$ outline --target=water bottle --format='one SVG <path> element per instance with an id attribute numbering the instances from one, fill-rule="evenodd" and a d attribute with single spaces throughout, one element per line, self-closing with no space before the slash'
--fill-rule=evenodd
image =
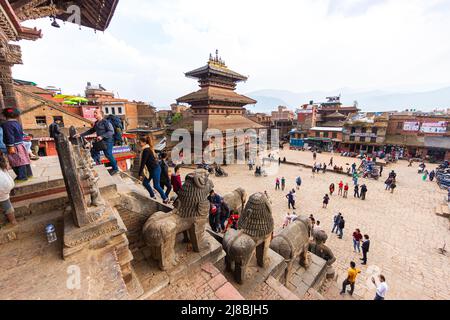
<path id="1" fill-rule="evenodd" d="M 56 230 L 54 225 L 52 224 L 50 224 L 46 226 L 45 230 L 48 242 L 48 243 L 52 243 L 56 241 L 57 239 Z"/>

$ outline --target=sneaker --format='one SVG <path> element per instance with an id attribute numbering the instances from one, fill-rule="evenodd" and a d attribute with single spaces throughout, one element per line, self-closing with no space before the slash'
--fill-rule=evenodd
<path id="1" fill-rule="evenodd" d="M 118 172 L 119 174 L 119 170 L 114 170 L 110 172 L 111 177 L 112 176 L 117 174 Z"/>

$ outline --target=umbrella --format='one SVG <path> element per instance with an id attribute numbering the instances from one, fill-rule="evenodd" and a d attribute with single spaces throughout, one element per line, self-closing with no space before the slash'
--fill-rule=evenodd
<path id="1" fill-rule="evenodd" d="M 72 101 L 64 101 L 63 104 L 70 105 L 76 105 L 79 103 Z"/>
<path id="2" fill-rule="evenodd" d="M 72 97 L 74 98 L 70 98 L 69 101 L 77 103 L 85 103 L 89 102 L 89 100 L 85 98 L 81 97 Z"/>

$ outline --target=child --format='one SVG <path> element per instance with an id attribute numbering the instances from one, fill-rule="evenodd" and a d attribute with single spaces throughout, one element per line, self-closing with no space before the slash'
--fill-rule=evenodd
<path id="1" fill-rule="evenodd" d="M 334 183 L 332 183 L 329 188 L 330 194 L 330 196 L 332 196 L 335 190 L 335 186 Z"/>
<path id="2" fill-rule="evenodd" d="M 15 187 L 14 181 L 7 171 L 7 164 L 2 152 L 0 150 L 0 207 L 3 211 L 9 222 L 13 225 L 17 225 L 17 222 L 15 218 L 14 209 L 10 201 L 10 191 Z"/>
<path id="3" fill-rule="evenodd" d="M 328 195 L 329 194 L 326 194 L 323 199 L 323 208 L 327 208 L 328 202 L 329 204 L 329 199 L 330 199 Z"/>
<path id="4" fill-rule="evenodd" d="M 178 195 L 178 192 L 183 189 L 182 188 L 181 175 L 180 177 L 179 171 L 181 167 L 182 166 L 179 165 L 175 166 L 174 172 L 171 176 L 171 184 L 174 192 Z"/>
<path id="5" fill-rule="evenodd" d="M 239 218 L 239 214 L 238 211 L 234 210 L 232 210 L 231 213 L 230 217 L 229 217 L 227 225 L 225 231 L 226 232 L 229 228 L 237 230 L 237 226 Z"/>
<path id="6" fill-rule="evenodd" d="M 343 187 L 344 185 L 342 181 L 340 181 L 339 186 L 338 196 L 339 195 L 341 195 L 342 197 L 343 193 Z"/>

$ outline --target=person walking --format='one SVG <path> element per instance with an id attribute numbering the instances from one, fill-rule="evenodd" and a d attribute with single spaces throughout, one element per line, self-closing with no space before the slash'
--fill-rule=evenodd
<path id="1" fill-rule="evenodd" d="M 295 205 L 295 197 L 293 192 L 291 190 L 286 196 L 286 197 L 288 200 L 288 208 L 291 209 L 291 205 L 293 210 L 296 210 Z"/>
<path id="2" fill-rule="evenodd" d="M 363 200 L 367 199 L 366 198 L 366 195 L 368 190 L 366 185 L 364 183 L 361 187 L 360 193 L 362 201 Z"/>
<path id="3" fill-rule="evenodd" d="M 161 168 L 160 185 L 162 189 L 166 188 L 165 194 L 168 198 L 172 189 L 171 182 L 171 180 L 169 176 L 169 168 L 167 162 L 167 153 L 163 152 L 160 156 L 160 161 L 159 163 Z"/>
<path id="4" fill-rule="evenodd" d="M 353 163 L 351 167 L 352 169 L 352 174 L 356 172 L 356 163 Z"/>
<path id="5" fill-rule="evenodd" d="M 339 294 L 344 295 L 346 291 L 347 286 L 349 285 L 351 290 L 347 292 L 351 295 L 353 295 L 354 290 L 357 276 L 361 271 L 360 270 L 356 268 L 356 263 L 352 261 L 351 263 L 350 261 L 350 267 L 348 270 L 348 274 L 342 285 L 342 290 Z"/>
<path id="6" fill-rule="evenodd" d="M 49 125 L 49 136 L 54 139 L 56 139 L 57 135 L 58 135 L 62 132 L 60 130 L 60 126 L 62 123 L 62 119 L 60 118 L 55 118 L 53 123 Z"/>
<path id="7" fill-rule="evenodd" d="M 278 161 L 278 165 L 281 166 L 281 158 L 279 157 Z"/>
<path id="8" fill-rule="evenodd" d="M 372 277 L 372 281 L 373 283 L 376 287 L 376 294 L 374 300 L 379 301 L 385 300 L 386 295 L 388 291 L 388 286 L 386 282 L 386 279 L 384 275 L 380 274 L 378 278 L 379 282 L 377 285 L 376 281 L 374 277 Z"/>
<path id="9" fill-rule="evenodd" d="M 339 226 L 338 230 L 339 234 L 338 235 L 339 239 L 342 239 L 343 237 L 343 231 L 345 227 L 345 221 L 343 216 L 341 216 L 341 218 L 339 222 Z"/>
<path id="10" fill-rule="evenodd" d="M 353 181 L 355 186 L 359 184 L 358 183 L 359 176 L 357 172 L 356 171 L 353 175 Z"/>
<path id="11" fill-rule="evenodd" d="M 9 174 L 7 168 L 7 163 L 5 158 L 2 152 L 0 150 L 0 208 L 3 212 L 7 219 L 10 224 L 14 225 L 18 224 L 15 217 L 15 212 L 14 208 L 11 203 L 10 198 L 10 192 L 14 189 L 15 185 L 13 178 Z"/>
<path id="12" fill-rule="evenodd" d="M 427 180 L 429 172 L 428 174 L 428 170 L 425 170 L 423 176 L 422 175 L 422 180 L 425 182 Z"/>
<path id="13" fill-rule="evenodd" d="M 342 181 L 340 181 L 338 185 L 339 187 L 338 191 L 338 195 L 342 196 L 343 194 L 343 189 L 344 185 Z"/>
<path id="14" fill-rule="evenodd" d="M 362 265 L 366 265 L 367 263 L 367 253 L 369 252 L 370 246 L 370 240 L 368 234 L 364 235 L 364 240 L 362 244 L 363 258 L 361 258 L 362 262 Z"/>
<path id="15" fill-rule="evenodd" d="M 2 125 L 3 133 L 3 141 L 7 150 L 7 158 L 9 163 L 16 175 L 15 182 L 20 183 L 24 182 L 33 177 L 33 176 L 30 164 L 30 159 L 23 140 L 24 134 L 22 126 L 19 122 L 20 111 L 17 109 L 7 108 L 3 109 L 2 113 L 6 120 Z"/>
<path id="16" fill-rule="evenodd" d="M 102 110 L 98 109 L 94 111 L 94 116 L 97 121 L 95 122 L 94 127 L 83 133 L 81 135 L 77 134 L 76 137 L 85 137 L 92 134 L 96 133 L 97 137 L 95 142 L 91 151 L 94 161 L 99 165 L 101 164 L 100 151 L 103 151 L 105 156 L 109 161 L 112 167 L 111 175 L 116 175 L 119 171 L 116 160 L 113 155 L 114 137 L 115 131 L 113 126 L 111 122 L 105 119 L 104 120 L 104 115 Z"/>
<path id="17" fill-rule="evenodd" d="M 313 160 L 316 161 L 317 155 L 315 151 L 313 153 Z"/>
<path id="18" fill-rule="evenodd" d="M 153 142 L 153 138 L 149 136 L 139 138 L 139 143 L 142 149 L 142 153 L 140 166 L 139 173 L 140 180 L 142 181 L 144 186 L 149 193 L 151 198 L 155 199 L 155 195 L 153 190 L 150 185 L 150 182 L 153 180 L 154 187 L 160 195 L 164 202 L 164 203 L 168 203 L 168 198 L 161 187 L 160 182 L 161 172 L 161 168 L 155 156 Z M 144 168 L 148 171 L 147 174 L 144 174 Z"/>
<path id="19" fill-rule="evenodd" d="M 332 167 L 333 165 L 333 157 L 330 158 L 329 166 Z"/>
<path id="20" fill-rule="evenodd" d="M 359 186 L 357 185 L 355 185 L 354 188 L 354 197 L 356 198 L 360 198 L 359 190 Z"/>
<path id="21" fill-rule="evenodd" d="M 282 177 L 281 182 L 281 186 L 283 192 L 285 190 L 286 182 L 286 181 L 285 177 Z"/>
<path id="22" fill-rule="evenodd" d="M 323 208 L 327 208 L 330 198 L 329 198 L 328 194 L 325 194 L 324 198 L 323 199 Z"/>
<path id="23" fill-rule="evenodd" d="M 327 166 L 324 162 L 322 169 L 324 174 L 325 174 L 327 169 Z"/>
<path id="24" fill-rule="evenodd" d="M 280 179 L 278 178 L 276 178 L 275 185 L 275 190 L 280 190 Z"/>
<path id="25" fill-rule="evenodd" d="M 332 233 L 334 233 L 338 234 L 339 229 L 339 225 L 342 215 L 343 214 L 339 213 L 338 214 L 334 216 L 333 221 L 333 226 Z"/>
<path id="26" fill-rule="evenodd" d="M 334 183 L 331 183 L 329 187 L 330 195 L 331 196 L 332 196 L 335 190 L 335 186 Z"/>
<path id="27" fill-rule="evenodd" d="M 343 197 L 346 198 L 348 197 L 349 186 L 347 182 L 344 187 L 344 193 Z"/>
<path id="28" fill-rule="evenodd" d="M 435 170 L 432 170 L 429 175 L 429 179 L 432 183 L 434 179 L 436 175 L 436 174 Z"/>
<path id="29" fill-rule="evenodd" d="M 171 178 L 171 184 L 174 192 L 178 195 L 179 191 L 182 190 L 182 184 L 181 177 L 179 172 L 181 167 L 180 165 L 176 165 L 174 169 L 174 173 L 172 173 Z"/>
<path id="30" fill-rule="evenodd" d="M 301 178 L 299 175 L 296 179 L 297 190 L 299 190 L 301 186 L 302 182 Z"/>
<path id="31" fill-rule="evenodd" d="M 363 237 L 360 231 L 360 229 L 356 229 L 353 234 L 353 242 L 354 252 L 358 251 L 358 253 L 361 253 L 361 241 Z"/>
<path id="32" fill-rule="evenodd" d="M 383 169 L 384 171 L 384 166 L 381 165 L 380 168 L 380 174 L 379 172 L 380 176 L 381 177 L 382 177 Z"/>
<path id="33" fill-rule="evenodd" d="M 394 189 L 396 188 L 396 183 L 393 181 L 390 185 L 391 194 L 392 193 L 394 193 Z"/>
<path id="34" fill-rule="evenodd" d="M 391 184 L 393 183 L 393 179 L 389 178 L 385 181 L 385 189 L 386 191 L 390 189 L 391 189 Z"/>

